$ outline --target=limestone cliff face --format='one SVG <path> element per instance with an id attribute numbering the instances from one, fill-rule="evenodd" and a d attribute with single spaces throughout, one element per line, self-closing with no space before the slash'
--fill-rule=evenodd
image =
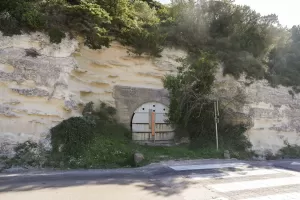
<path id="1" fill-rule="evenodd" d="M 235 120 L 241 122 L 247 122 L 250 128 L 247 132 L 247 135 L 253 145 L 253 149 L 259 153 L 264 154 L 266 150 L 270 150 L 275 153 L 286 144 L 283 142 L 287 141 L 291 144 L 296 144 L 300 145 L 300 123 L 299 119 L 300 115 L 300 95 L 291 96 L 289 93 L 290 88 L 280 86 L 276 88 L 270 87 L 267 81 L 257 81 L 249 85 L 245 79 L 243 78 L 237 81 L 233 77 L 227 76 L 223 77 L 220 72 L 217 77 L 216 90 L 221 98 L 228 102 L 237 96 L 242 95 L 243 103 L 241 104 L 237 103 L 233 106 L 237 113 Z M 242 90 L 242 94 L 238 94 L 241 92 Z"/>
<path id="2" fill-rule="evenodd" d="M 18 36 L 9 37 L 5 37 L 0 34 L 0 153 L 5 153 L 11 150 L 12 145 L 25 141 L 29 139 L 36 141 L 44 141 L 49 132 L 50 128 L 67 118 L 80 115 L 83 105 L 89 101 L 93 101 L 97 104 L 103 101 L 114 106 L 113 89 L 115 85 L 152 88 L 162 89 L 163 85 L 161 79 L 166 73 L 174 73 L 178 64 L 177 59 L 186 56 L 183 51 L 172 49 L 165 49 L 162 53 L 162 58 L 154 59 L 147 57 L 138 57 L 130 54 L 127 47 L 122 46 L 114 41 L 109 48 L 104 48 L 100 50 L 92 50 L 80 44 L 78 40 L 67 38 L 63 40 L 61 44 L 50 44 L 48 37 L 41 33 L 26 34 Z"/>
<path id="3" fill-rule="evenodd" d="M 97 103 L 103 101 L 115 107 L 114 89 L 115 85 L 154 89 L 164 88 L 161 79 L 167 73 L 176 73 L 176 67 L 180 64 L 175 60 L 186 56 L 185 52 L 173 49 L 164 49 L 161 58 L 140 57 L 130 54 L 127 48 L 116 42 L 112 43 L 110 48 L 104 48 L 100 50 L 92 50 L 82 45 L 78 40 L 67 38 L 59 44 L 50 44 L 48 37 L 40 33 L 35 34 L 5 37 L 0 34 L 0 154 L 9 151 L 12 145 L 29 139 L 44 142 L 50 128 L 67 118 L 80 115 L 83 105 L 90 101 Z M 275 152 L 283 146 L 285 140 L 292 144 L 300 144 L 300 124 L 299 120 L 300 112 L 300 96 L 296 94 L 293 98 L 289 93 L 289 88 L 282 87 L 272 88 L 265 81 L 256 82 L 247 86 L 244 79 L 237 81 L 229 76 L 223 77 L 220 72 L 217 77 L 216 88 L 216 93 L 228 102 L 242 91 L 244 98 L 245 104 L 230 102 L 238 113 L 237 121 L 250 121 L 250 128 L 247 134 L 255 150 L 262 152 L 268 148 Z"/>
<path id="4" fill-rule="evenodd" d="M 70 74 L 69 85 L 69 90 L 73 92 L 78 97 L 85 102 L 93 100 L 94 101 L 104 101 L 113 105 L 115 104 L 113 96 L 113 86 L 117 85 L 159 89 L 163 88 L 162 79 L 166 74 L 176 73 L 176 68 L 180 65 L 176 60 L 187 55 L 182 51 L 171 49 L 165 49 L 162 53 L 162 57 L 160 58 L 141 57 L 129 54 L 128 47 L 125 47 L 116 42 L 113 42 L 110 48 L 103 48 L 105 49 L 95 51 L 90 49 L 85 46 L 80 46 L 78 50 L 73 55 L 74 59 L 76 60 L 77 66 Z"/>

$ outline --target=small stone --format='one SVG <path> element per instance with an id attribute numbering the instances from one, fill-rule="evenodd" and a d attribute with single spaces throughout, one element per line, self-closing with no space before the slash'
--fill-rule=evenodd
<path id="1" fill-rule="evenodd" d="M 66 104 L 64 106 L 65 110 L 69 111 L 73 110 L 77 110 L 78 109 L 77 104 L 75 100 L 66 100 L 64 103 Z"/>
<path id="2" fill-rule="evenodd" d="M 22 167 L 15 166 L 7 169 L 2 170 L 2 172 L 7 173 L 16 173 L 25 172 L 29 170 L 23 167 Z"/>
<path id="3" fill-rule="evenodd" d="M 144 159 L 144 155 L 140 153 L 135 153 L 134 156 L 134 160 L 135 164 L 137 164 L 141 163 Z"/>
<path id="4" fill-rule="evenodd" d="M 182 144 L 190 144 L 190 139 L 188 137 L 184 137 L 182 138 L 181 138 L 179 143 Z"/>
<path id="5" fill-rule="evenodd" d="M 225 150 L 224 153 L 224 158 L 226 159 L 230 159 L 230 154 L 228 150 Z"/>
<path id="6" fill-rule="evenodd" d="M 63 148 L 63 144 L 60 144 L 58 150 L 60 152 L 62 152 Z"/>

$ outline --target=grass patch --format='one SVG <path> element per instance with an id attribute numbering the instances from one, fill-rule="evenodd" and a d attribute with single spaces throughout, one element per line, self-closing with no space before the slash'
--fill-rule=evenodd
<path id="1" fill-rule="evenodd" d="M 166 147 L 160 146 L 139 146 L 137 145 L 136 147 L 138 151 L 144 154 L 146 159 L 146 163 L 156 162 L 164 160 L 169 160 L 196 159 L 218 158 L 223 158 L 223 150 L 217 151 L 215 149 L 209 148 L 205 148 L 193 149 L 188 145 L 182 145 Z"/>
<path id="2" fill-rule="evenodd" d="M 120 137 L 104 135 L 97 135 L 92 143 L 83 152 L 79 157 L 69 156 L 62 159 L 59 153 L 52 155 L 52 159 L 56 162 L 52 162 L 56 168 L 72 168 L 70 169 L 83 168 L 93 169 L 102 168 L 121 168 L 137 167 L 160 161 L 169 160 L 199 159 L 216 158 L 223 158 L 223 151 L 217 151 L 214 149 L 207 148 L 203 149 L 191 149 L 189 145 L 182 145 L 166 147 L 167 146 L 145 146 L 137 144 L 125 137 Z M 146 159 L 138 165 L 135 164 L 133 156 L 137 152 L 142 153 Z M 60 162 L 56 161 L 60 160 Z"/>

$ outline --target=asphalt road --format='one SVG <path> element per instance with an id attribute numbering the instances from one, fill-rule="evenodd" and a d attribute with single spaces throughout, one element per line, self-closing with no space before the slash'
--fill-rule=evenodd
<path id="1" fill-rule="evenodd" d="M 293 195 L 288 199 L 299 198 L 297 196 L 300 189 L 300 174 L 298 179 L 298 172 L 300 172 L 300 160 L 257 161 L 251 162 L 232 160 L 193 160 L 191 161 L 172 161 L 148 166 L 136 169 L 96 170 L 54 171 L 39 171 L 23 173 L 12 173 L 0 174 L 0 199 L 3 200 L 48 200 L 52 199 L 89 200 L 114 200 L 125 199 L 158 200 L 162 199 L 177 200 L 209 200 L 213 199 L 226 200 L 243 200 L 252 197 L 258 198 L 266 194 L 275 195 Z M 234 184 L 239 181 L 244 181 L 242 185 L 248 186 L 244 192 L 235 193 L 235 189 Z M 285 183 L 286 180 L 294 180 L 295 184 Z M 261 183 L 261 188 L 255 187 Z M 280 187 L 276 184 L 285 184 Z M 274 199 L 282 198 L 275 196 Z M 240 166 L 241 161 L 244 166 Z M 270 179 L 270 183 L 265 182 Z M 269 188 L 264 188 L 266 184 Z"/>

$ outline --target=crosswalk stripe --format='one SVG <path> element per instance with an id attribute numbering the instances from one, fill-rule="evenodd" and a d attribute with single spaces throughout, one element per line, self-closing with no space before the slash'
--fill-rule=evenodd
<path id="1" fill-rule="evenodd" d="M 288 174 L 296 176 L 300 176 L 300 173 L 296 171 L 293 171 L 285 169 L 280 169 L 276 168 L 276 171 Z"/>
<path id="2" fill-rule="evenodd" d="M 237 182 L 228 183 L 216 184 L 209 185 L 209 187 L 210 187 L 217 191 L 222 192 L 227 192 L 238 191 L 256 189 L 265 188 L 281 186 L 292 185 L 300 184 L 300 177 L 290 177 L 286 178 L 278 178 L 262 180 L 247 181 Z"/>
<path id="3" fill-rule="evenodd" d="M 264 196 L 260 197 L 251 198 L 243 199 L 244 200 L 299 200 L 300 198 L 300 193 L 295 192 L 293 193 L 284 193 L 273 195 Z"/>
<path id="4" fill-rule="evenodd" d="M 212 169 L 229 168 L 234 168 L 245 167 L 249 166 L 248 164 L 244 163 L 227 163 L 223 164 L 213 164 L 195 165 L 187 165 L 169 166 L 169 167 L 176 171 L 182 171 L 195 170 Z"/>
<path id="5" fill-rule="evenodd" d="M 233 172 L 220 173 L 202 174 L 197 174 L 189 175 L 188 178 L 190 178 L 194 180 L 204 180 L 214 178 L 219 178 L 223 179 L 230 178 L 244 177 L 249 176 L 255 176 L 268 175 L 281 173 L 281 172 L 274 170 L 268 169 L 256 169 L 254 170 L 248 170 Z"/>

